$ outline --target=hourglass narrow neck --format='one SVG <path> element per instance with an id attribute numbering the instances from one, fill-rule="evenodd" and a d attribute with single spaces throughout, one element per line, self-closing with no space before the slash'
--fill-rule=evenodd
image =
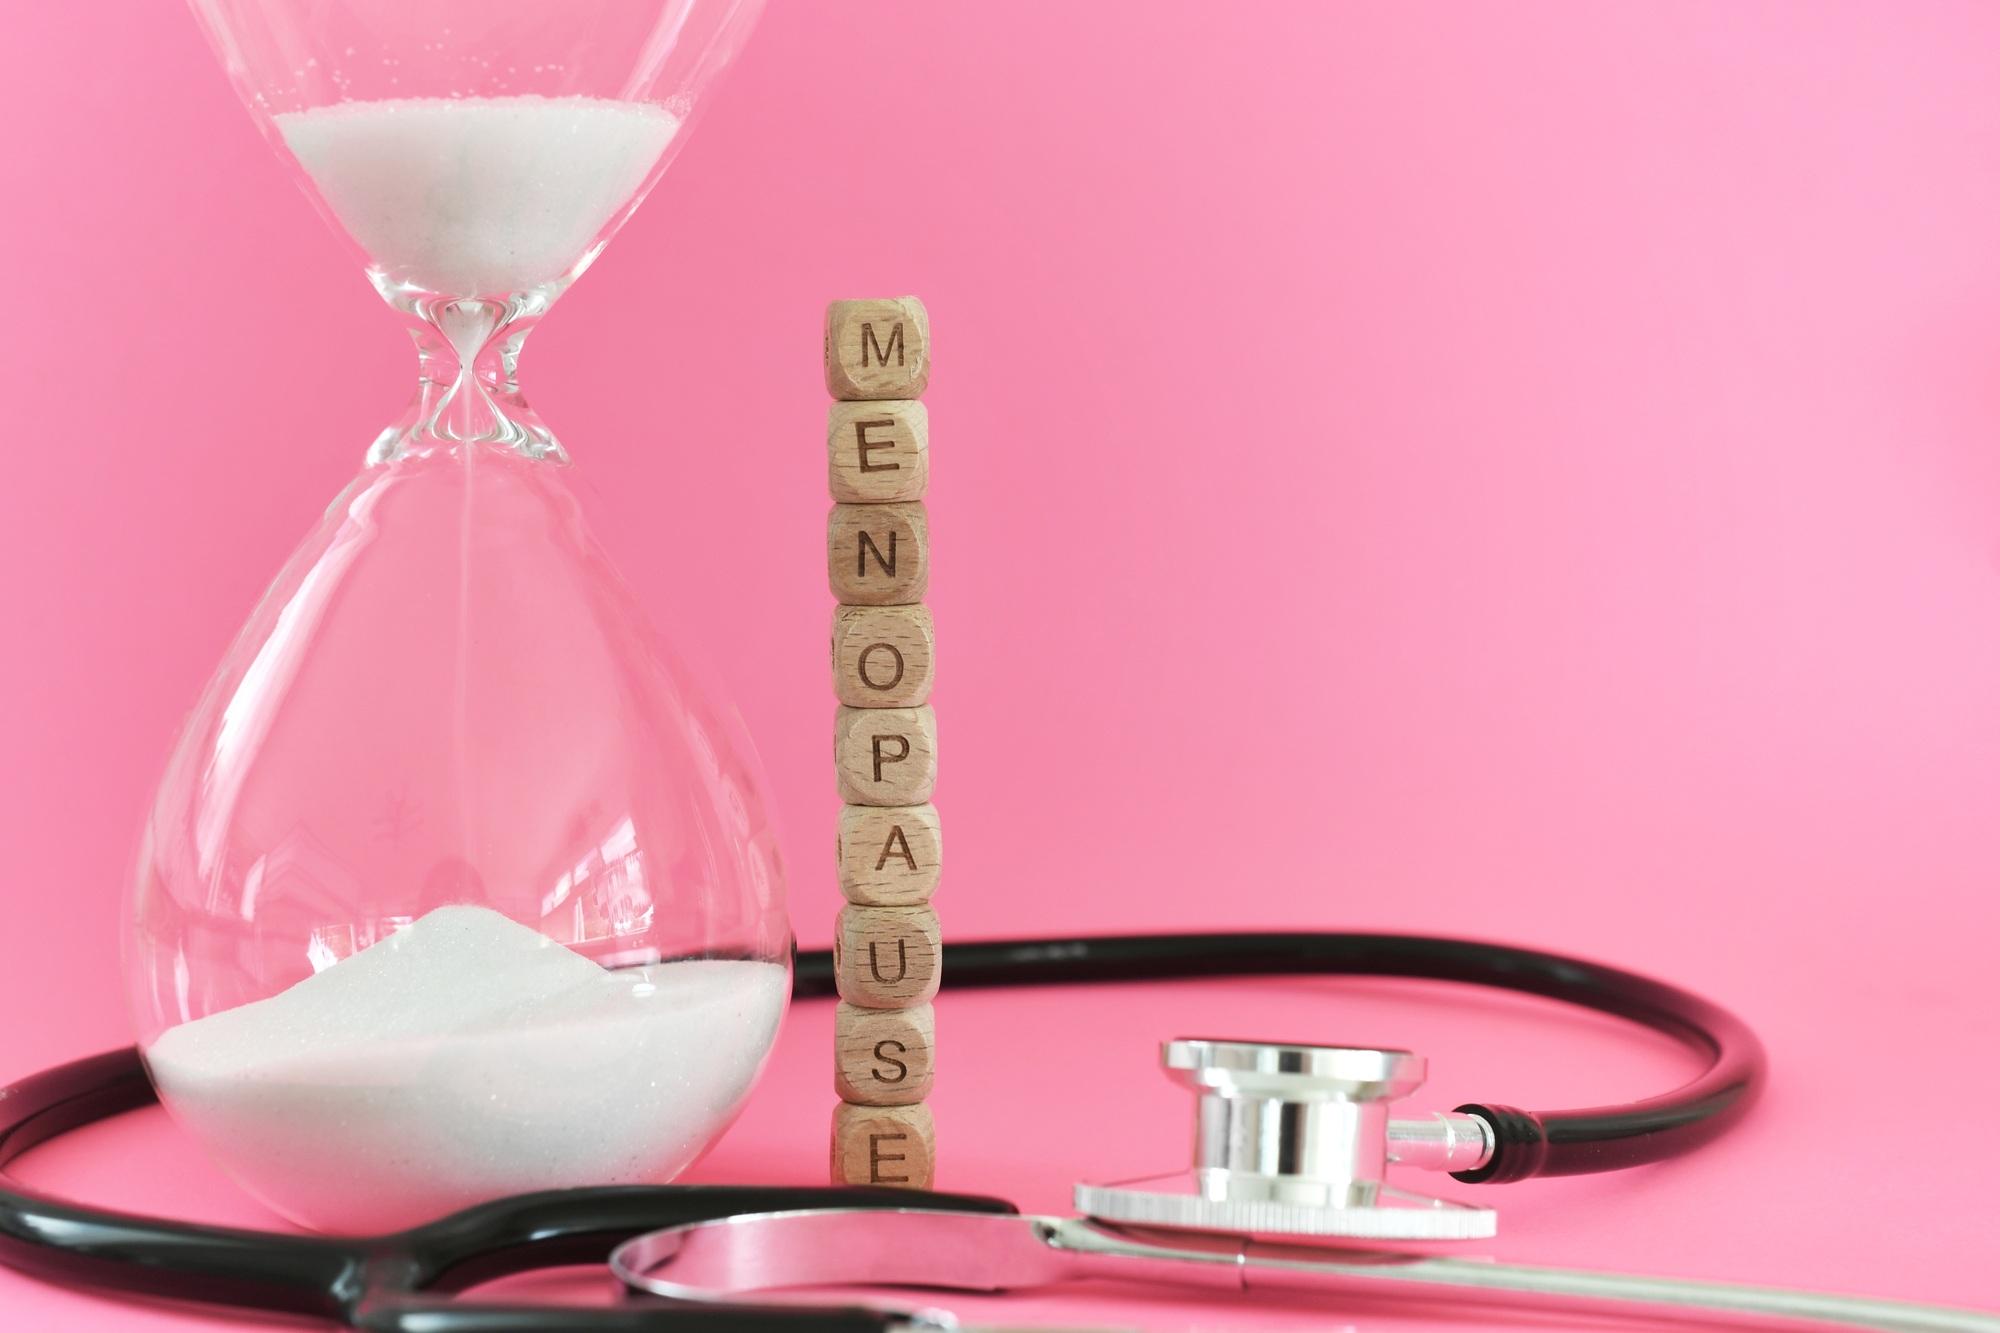
<path id="1" fill-rule="evenodd" d="M 419 380 L 415 396 L 403 416 L 379 435 L 368 456 L 378 462 L 445 449 L 482 445 L 509 449 L 529 457 L 566 461 L 563 449 L 520 392 L 517 377 L 518 356 L 527 337 L 546 312 L 552 296 L 502 298 L 441 298 L 390 302 L 410 319 L 410 331 L 419 353 Z"/>

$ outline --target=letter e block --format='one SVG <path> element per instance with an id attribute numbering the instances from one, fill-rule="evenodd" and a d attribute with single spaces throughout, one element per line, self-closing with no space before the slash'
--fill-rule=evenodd
<path id="1" fill-rule="evenodd" d="M 928 418 L 926 406 L 916 401 L 838 402 L 830 407 L 827 430 L 829 486 L 833 500 L 843 503 L 885 503 L 921 500 L 928 482 Z"/>
<path id="2" fill-rule="evenodd" d="M 934 629 L 930 613 L 920 605 L 908 606 L 861 606 L 836 608 L 832 631 L 832 658 L 835 692 L 841 704 L 864 708 L 900 708 L 924 705 L 931 694 L 934 660 Z"/>
<path id="3" fill-rule="evenodd" d="M 830 1172 L 834 1185 L 869 1185 L 929 1189 L 934 1179 L 935 1151 L 934 1121 L 926 1105 L 886 1107 L 841 1104 L 833 1117 Z"/>
<path id="4" fill-rule="evenodd" d="M 927 903 L 937 886 L 941 869 L 941 828 L 936 807 L 928 804 L 909 807 L 887 808 L 853 805 L 842 807 L 838 836 L 838 878 L 847 901 L 866 906 L 912 906 Z"/>
<path id="5" fill-rule="evenodd" d="M 828 305 L 825 327 L 825 362 L 827 390 L 837 400 L 917 399 L 927 386 L 930 362 L 928 311 L 915 296 L 891 299 L 834 301 Z"/>
<path id="6" fill-rule="evenodd" d="M 839 796 L 847 803 L 876 806 L 911 806 L 929 802 L 934 792 L 937 770 L 936 716 L 930 706 L 902 709 L 861 709 L 846 707 L 837 708 L 835 728 L 835 763 Z"/>
<path id="7" fill-rule="evenodd" d="M 905 605 L 921 602 L 928 587 L 930 555 L 927 516 L 922 503 L 834 506 L 829 515 L 828 534 L 829 586 L 837 601 L 850 605 Z"/>
<path id="8" fill-rule="evenodd" d="M 856 1008 L 878 1010 L 911 1008 L 929 1003 L 939 988 L 942 949 L 940 925 L 935 912 L 927 906 L 898 908 L 861 907 L 850 905 L 840 909 L 833 948 L 836 985 L 840 998 Z"/>
<path id="9" fill-rule="evenodd" d="M 845 1102 L 875 1106 L 909 1105 L 922 1101 L 931 1089 L 934 1071 L 934 1010 L 929 1004 L 906 1010 L 868 1010 L 842 1002 L 836 1008 L 836 1044 L 835 1089 Z"/>

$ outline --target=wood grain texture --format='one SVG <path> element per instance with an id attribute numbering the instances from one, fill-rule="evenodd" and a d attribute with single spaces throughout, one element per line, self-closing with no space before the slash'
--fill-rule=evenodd
<path id="1" fill-rule="evenodd" d="M 874 402 L 837 402 L 831 405 L 827 419 L 828 481 L 832 499 L 842 503 L 885 503 L 921 500 L 928 486 L 928 413 L 923 403 L 911 399 Z"/>
<path id="2" fill-rule="evenodd" d="M 927 310 L 916 297 L 833 301 L 827 308 L 824 337 L 825 378 L 829 393 L 838 400 L 918 399 L 925 390 L 930 370 L 930 330 Z"/>
<path id="3" fill-rule="evenodd" d="M 830 1178 L 835 1185 L 869 1185 L 929 1189 L 935 1178 L 935 1125 L 929 1108 L 923 1105 L 876 1107 L 843 1103 L 836 1108 L 833 1118 L 830 1159 Z"/>
<path id="4" fill-rule="evenodd" d="M 933 804 L 902 807 L 843 806 L 839 819 L 837 842 L 838 880 L 848 902 L 866 906 L 914 906 L 928 902 L 938 886 L 941 873 L 942 842 L 939 815 Z"/>
<path id="5" fill-rule="evenodd" d="M 842 1002 L 836 1006 L 835 1091 L 845 1102 L 875 1106 L 910 1105 L 927 1098 L 934 1078 L 935 1009 L 929 1004 L 902 1010 L 870 1010 Z"/>
<path id="6" fill-rule="evenodd" d="M 925 705 L 931 693 L 935 662 L 934 629 L 931 614 L 922 605 L 838 607 L 832 622 L 831 657 L 835 692 L 841 704 L 860 708 L 898 708 Z"/>
<path id="7" fill-rule="evenodd" d="M 851 804 L 878 806 L 915 806 L 931 801 L 937 776 L 937 740 L 935 714 L 930 707 L 891 709 L 859 709 L 842 706 L 836 710 L 834 745 L 837 789 L 842 800 Z"/>
<path id="8" fill-rule="evenodd" d="M 862 1009 L 907 1009 L 929 1003 L 939 988 L 941 964 L 941 932 L 937 914 L 928 906 L 886 908 L 849 905 L 839 910 L 833 948 L 836 985 L 840 999 Z"/>
<path id="9" fill-rule="evenodd" d="M 903 605 L 921 602 L 929 585 L 930 556 L 927 514 L 920 502 L 873 505 L 836 504 L 829 514 L 827 542 L 829 587 L 838 602 L 850 605 Z"/>

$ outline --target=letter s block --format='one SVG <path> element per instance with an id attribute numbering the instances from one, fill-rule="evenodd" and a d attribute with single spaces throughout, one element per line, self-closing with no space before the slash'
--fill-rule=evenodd
<path id="1" fill-rule="evenodd" d="M 940 925 L 936 913 L 927 906 L 899 908 L 847 907 L 840 909 L 833 948 L 836 986 L 840 998 L 854 1007 L 873 1010 L 906 1009 L 930 1003 L 939 988 L 942 950 Z"/>
<path id="2" fill-rule="evenodd" d="M 929 1004 L 906 1010 L 873 1010 L 860 1008 L 843 1002 L 836 1007 L 836 1038 L 835 1089 L 845 1102 L 875 1106 L 908 1105 L 923 1101 L 932 1087 L 934 1072 L 934 1010 Z"/>
<path id="3" fill-rule="evenodd" d="M 838 708 L 835 726 L 835 763 L 839 796 L 845 803 L 874 806 L 912 806 L 931 801 L 938 771 L 935 711 L 927 707 L 884 709 Z"/>
<path id="4" fill-rule="evenodd" d="M 828 392 L 838 400 L 916 399 L 927 386 L 930 362 L 930 331 L 927 310 L 915 296 L 891 299 L 834 301 L 828 305 L 825 327 L 825 367 Z"/>
<path id="5" fill-rule="evenodd" d="M 886 401 L 878 402 L 837 402 L 830 407 L 827 429 L 829 487 L 833 500 L 843 503 L 888 503 L 920 500 L 926 492 L 928 477 L 928 413 L 923 403 L 914 401 Z"/>
<path id="6" fill-rule="evenodd" d="M 930 556 L 927 516 L 922 503 L 835 505 L 828 516 L 828 583 L 837 601 L 850 605 L 905 605 L 921 602 L 928 588 Z"/>
<path id="7" fill-rule="evenodd" d="M 869 1185 L 929 1189 L 934 1179 L 935 1153 L 934 1123 L 929 1109 L 923 1105 L 888 1107 L 842 1104 L 835 1111 L 832 1132 L 830 1174 L 834 1185 Z"/>
<path id="8" fill-rule="evenodd" d="M 848 902 L 869 906 L 909 906 L 927 903 L 938 885 L 941 869 L 941 828 L 936 807 L 926 804 L 911 807 L 887 808 L 853 805 L 843 806 L 838 827 L 838 874 L 840 886 Z"/>
<path id="9" fill-rule="evenodd" d="M 924 705 L 931 694 L 934 663 L 934 630 L 931 615 L 922 605 L 908 606 L 845 606 L 835 609 L 832 632 L 832 658 L 835 692 L 841 704 L 864 708 L 900 708 Z"/>

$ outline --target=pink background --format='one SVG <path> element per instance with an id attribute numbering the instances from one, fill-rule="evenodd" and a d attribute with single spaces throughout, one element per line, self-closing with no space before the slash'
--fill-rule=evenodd
<path id="1" fill-rule="evenodd" d="M 1986 1214 L 2000 1177 L 1975 1128 L 1999 1095 L 1994 820 L 2000 775 L 2000 10 L 1979 4 L 817 4 L 780 0 L 670 177 L 529 349 L 525 382 L 581 462 L 600 534 L 660 621 L 729 679 L 771 771 L 803 943 L 827 942 L 833 914 L 817 316 L 829 296 L 919 292 L 937 323 L 933 493 L 949 935 L 1287 924 L 1459 931 L 1581 952 L 1680 980 L 1742 1010 L 1771 1046 L 1772 1092 L 1743 1132 L 1680 1166 L 1507 1189 L 1500 1254 L 1968 1301 L 2000 1299 Z M 116 906 L 141 810 L 180 718 L 264 584 L 404 398 L 410 349 L 253 130 L 179 6 L 12 4 L 0 59 L 9 275 L 0 357 L 11 447 L 0 502 L 0 865 L 0 1077 L 128 1040 L 117 969 Z M 1543 1106 L 1638 1096 L 1688 1072 L 1665 1044 L 1555 1009 L 1397 985 L 1292 984 L 949 999 L 940 1008 L 942 1183 L 1061 1208 L 1071 1178 L 1139 1175 L 1183 1160 L 1185 1104 L 1154 1072 L 1151 1042 L 1183 1030 L 1414 1045 L 1434 1056 L 1427 1106 L 1478 1096 Z M 98 1201 L 252 1223 L 263 1217 L 151 1112 L 32 1155 L 26 1177 Z M 829 1013 L 797 1012 L 750 1111 L 697 1176 L 814 1182 L 823 1171 Z M 59 1293 L 0 1272 L 0 1325 L 27 1328 L 203 1328 L 198 1316 Z M 1325 1324 L 1290 1306 L 1213 1310 L 1103 1297 L 1022 1315 L 1231 1327 Z"/>

